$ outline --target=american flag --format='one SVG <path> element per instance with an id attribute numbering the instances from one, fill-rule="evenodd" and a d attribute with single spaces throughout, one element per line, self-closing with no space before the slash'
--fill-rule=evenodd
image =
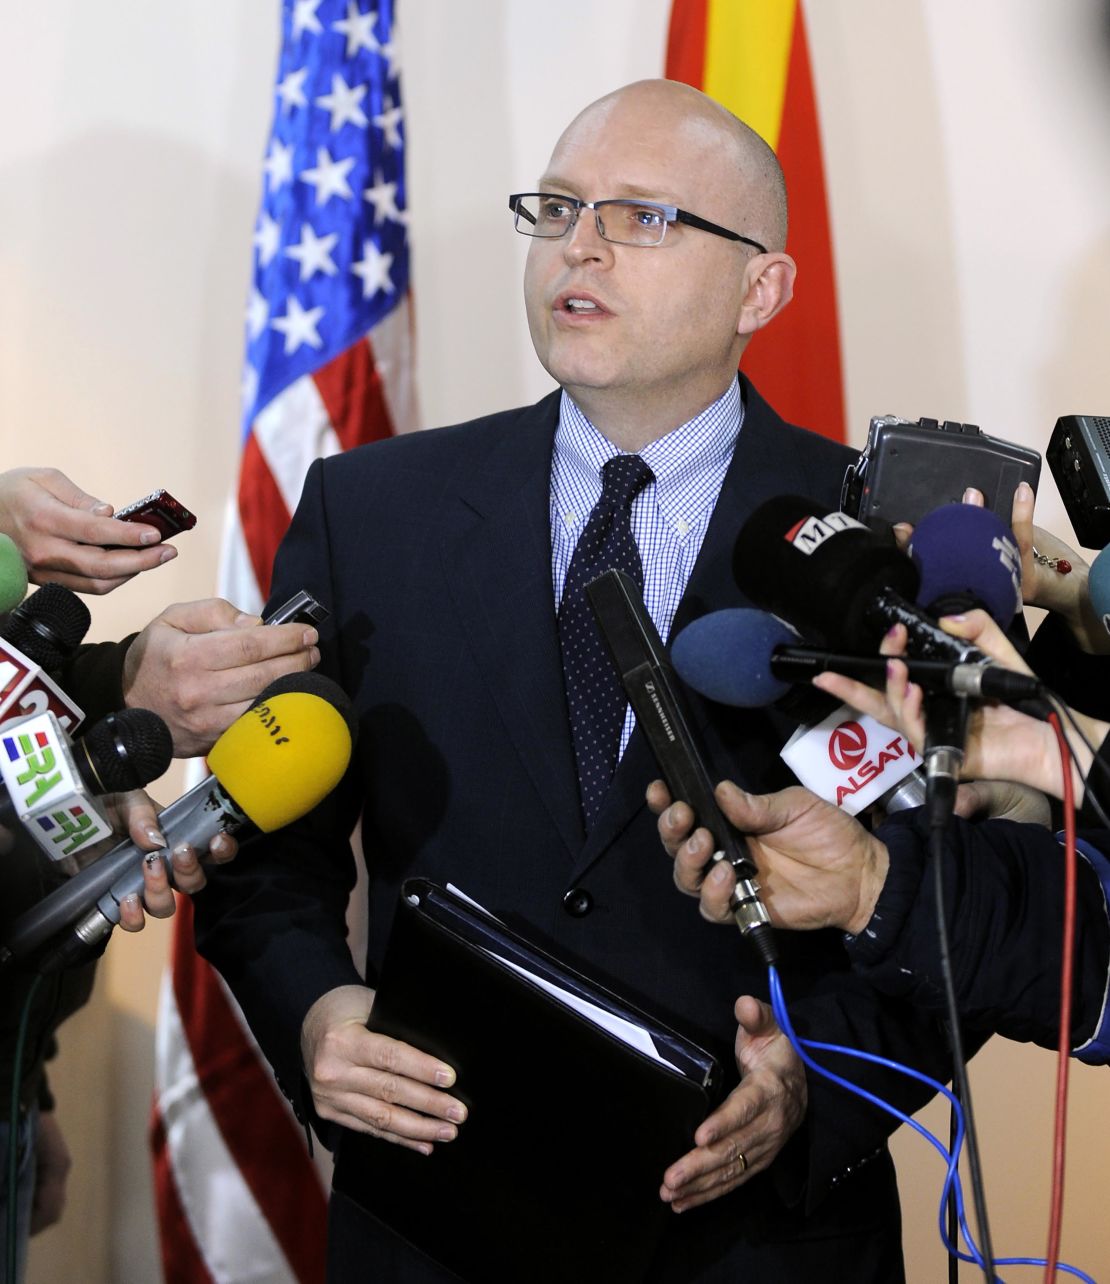
<path id="1" fill-rule="evenodd" d="M 220 593 L 244 609 L 258 611 L 269 594 L 272 562 L 313 459 L 415 427 L 404 147 L 394 0 L 285 0 L 273 124 L 265 155 L 262 202 L 253 238 L 253 275 L 246 315 L 246 355 L 242 385 L 243 447 L 237 496 L 230 506 L 221 567 Z M 270 1284 L 324 1280 L 325 1185 L 226 988 L 194 951 L 190 905 L 181 897 L 175 924 L 173 961 L 160 1000 L 152 1144 L 163 1262 L 167 1281 Z"/>

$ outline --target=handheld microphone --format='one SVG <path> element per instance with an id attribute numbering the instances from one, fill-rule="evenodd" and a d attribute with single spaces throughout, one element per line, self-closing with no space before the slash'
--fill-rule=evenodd
<path id="1" fill-rule="evenodd" d="M 22 601 L 26 593 L 28 582 L 26 565 L 15 542 L 6 534 L 0 533 L 0 613 L 8 612 Z"/>
<path id="2" fill-rule="evenodd" d="M 908 552 L 921 577 L 916 600 L 933 616 L 961 613 L 977 607 L 985 610 L 1004 631 L 1022 607 L 1020 552 L 1009 527 L 989 509 L 955 502 L 938 508 L 926 515 L 914 529 Z"/>
<path id="3" fill-rule="evenodd" d="M 806 684 L 817 673 L 832 671 L 881 687 L 885 680 L 887 660 L 883 657 L 842 654 L 804 645 L 798 633 L 786 623 L 765 612 L 745 607 L 715 611 L 691 622 L 672 642 L 671 658 L 681 680 L 711 700 L 737 707 L 763 707 L 780 702 L 795 684 Z M 991 661 L 960 663 L 910 658 L 905 660 L 911 680 L 927 690 L 1001 701 L 1009 703 L 1042 697 L 1044 687 L 1036 678 L 1001 667 Z"/>
<path id="4" fill-rule="evenodd" d="M 57 668 L 72 655 L 88 630 L 91 620 L 88 609 L 77 595 L 57 584 L 46 584 L 8 614 L 0 627 L 0 723 L 42 712 L 51 712 L 66 731 L 73 731 L 83 720 L 83 710 L 43 671 Z"/>
<path id="5" fill-rule="evenodd" d="M 734 547 L 733 569 L 738 585 L 754 602 L 802 629 L 816 634 L 821 642 L 850 651 L 873 651 L 888 628 L 901 623 L 908 633 L 907 655 L 918 659 L 947 661 L 954 664 L 986 663 L 987 656 L 977 648 L 942 631 L 920 606 L 907 599 L 921 589 L 921 573 L 911 560 L 860 523 L 842 513 L 823 513 L 821 506 L 799 496 L 782 496 L 761 504 L 742 529 Z M 927 721 L 926 770 L 930 783 L 931 817 L 938 822 L 946 803 L 953 798 L 963 752 L 963 733 L 967 710 L 964 696 L 933 701 L 932 718 Z"/>
<path id="6" fill-rule="evenodd" d="M 161 855 L 169 868 L 171 850 L 187 842 L 202 856 L 218 833 L 236 833 L 249 824 L 264 833 L 276 830 L 311 811 L 339 782 L 349 762 L 357 731 L 347 695 L 331 680 L 312 672 L 288 675 L 274 683 L 219 737 L 207 760 L 212 774 L 160 813 L 160 823 L 168 844 Z M 147 854 L 132 843 L 124 842 L 61 886 L 17 920 L 0 954 L 0 964 L 24 958 L 69 925 L 76 924 L 50 965 L 65 966 L 108 934 L 119 920 L 119 902 L 142 887 L 142 866 Z"/>
<path id="7" fill-rule="evenodd" d="M 1094 559 L 1090 568 L 1088 582 L 1088 591 L 1092 608 L 1103 624 L 1104 628 L 1110 633 L 1110 551 L 1104 548 Z"/>
<path id="8" fill-rule="evenodd" d="M 638 584 L 624 572 L 613 568 L 590 582 L 585 589 L 600 631 L 641 728 L 647 738 L 674 798 L 684 800 L 693 810 L 698 825 L 708 828 L 717 847 L 712 860 L 727 859 L 737 877 L 729 903 L 737 927 L 765 964 L 777 963 L 778 952 L 770 917 L 759 896 L 758 869 L 751 860 L 742 836 L 731 826 L 717 805 L 708 771 L 691 732 L 665 647 L 645 606 Z"/>
<path id="9" fill-rule="evenodd" d="M 80 739 L 72 743 L 51 712 L 36 715 L 0 732 L 0 768 L 5 796 L 0 803 L 0 825 L 16 833 L 28 833 L 52 860 L 61 860 L 111 835 L 113 829 L 95 802 L 95 796 L 139 788 L 164 773 L 172 759 L 172 739 L 160 716 L 146 709 L 128 709 L 101 719 Z"/>

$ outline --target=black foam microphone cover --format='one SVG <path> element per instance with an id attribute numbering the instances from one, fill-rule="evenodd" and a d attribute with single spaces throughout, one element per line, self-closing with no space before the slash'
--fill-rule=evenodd
<path id="1" fill-rule="evenodd" d="M 90 627 L 91 615 L 85 603 L 72 591 L 56 583 L 47 583 L 27 598 L 9 614 L 0 633 L 7 641 L 40 667 L 48 671 L 57 667 L 75 651 Z"/>
<path id="2" fill-rule="evenodd" d="M 780 617 L 817 644 L 832 649 L 865 653 L 874 649 L 885 628 L 867 610 L 880 590 L 891 590 L 912 599 L 918 590 L 919 572 L 912 562 L 892 543 L 841 512 L 828 512 L 826 505 L 803 497 L 789 495 L 772 498 L 756 509 L 741 530 L 734 545 L 733 570 L 737 585 L 756 605 Z"/>

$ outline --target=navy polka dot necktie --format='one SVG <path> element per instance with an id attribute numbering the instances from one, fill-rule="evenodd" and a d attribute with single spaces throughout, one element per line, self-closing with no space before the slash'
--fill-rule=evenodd
<path id="1" fill-rule="evenodd" d="M 608 569 L 622 569 L 643 588 L 643 568 L 630 523 L 632 501 L 654 477 L 652 470 L 637 454 L 623 454 L 608 460 L 602 467 L 603 491 L 576 545 L 566 577 L 558 619 L 566 691 L 586 829 L 590 830 L 615 769 L 627 702 L 622 684 L 607 650 L 585 592 L 585 586 Z"/>

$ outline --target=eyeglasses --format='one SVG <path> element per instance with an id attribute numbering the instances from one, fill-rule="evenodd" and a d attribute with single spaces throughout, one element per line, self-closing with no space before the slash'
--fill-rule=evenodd
<path id="1" fill-rule="evenodd" d="M 759 253 L 767 253 L 766 247 L 757 241 L 710 222 L 673 205 L 627 199 L 614 199 L 589 202 L 572 197 L 548 193 L 523 193 L 509 196 L 509 206 L 514 214 L 514 228 L 525 236 L 558 239 L 575 227 L 582 209 L 593 210 L 599 235 L 611 243 L 644 247 L 656 246 L 662 243 L 669 224 L 677 222 L 754 247 Z"/>

